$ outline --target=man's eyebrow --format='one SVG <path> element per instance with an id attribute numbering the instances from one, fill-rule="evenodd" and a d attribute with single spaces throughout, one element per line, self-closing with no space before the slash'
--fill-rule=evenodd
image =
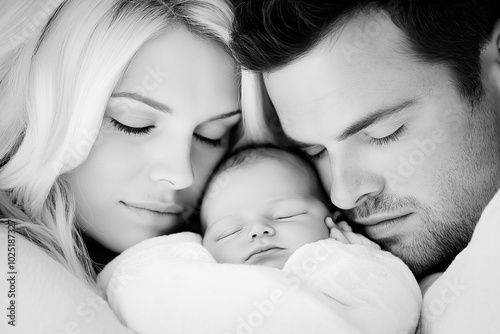
<path id="1" fill-rule="evenodd" d="M 390 107 L 386 108 L 380 109 L 368 115 L 362 119 L 356 122 L 347 128 L 343 133 L 336 137 L 336 141 L 341 141 L 345 140 L 366 128 L 387 118 L 406 109 L 411 107 L 417 103 L 417 99 L 411 99 L 406 101 L 395 106 Z"/>
<path id="2" fill-rule="evenodd" d="M 366 116 L 366 117 L 352 125 L 340 135 L 335 138 L 338 141 L 342 141 L 347 139 L 353 135 L 366 128 L 412 106 L 417 103 L 417 99 L 410 99 L 398 105 L 392 107 L 380 109 Z M 283 133 L 285 141 L 289 144 L 298 148 L 298 149 L 305 150 L 312 147 L 317 145 L 309 144 L 297 141 L 289 136 L 285 133 Z"/>
<path id="3" fill-rule="evenodd" d="M 136 93 L 128 92 L 121 92 L 119 93 L 114 93 L 110 96 L 114 98 L 118 98 L 122 97 L 132 99 L 143 103 L 153 108 L 162 112 L 171 114 L 172 110 L 167 106 L 159 102 L 149 98 Z"/>
<path id="4" fill-rule="evenodd" d="M 132 99 L 143 103 L 159 111 L 167 113 L 172 114 L 171 108 L 159 102 L 149 98 L 136 93 L 126 92 L 121 92 L 119 93 L 113 93 L 110 97 L 118 98 L 123 97 Z M 216 121 L 217 120 L 229 118 L 235 115 L 242 114 L 241 110 L 237 110 L 218 115 L 211 118 L 206 122 Z"/>

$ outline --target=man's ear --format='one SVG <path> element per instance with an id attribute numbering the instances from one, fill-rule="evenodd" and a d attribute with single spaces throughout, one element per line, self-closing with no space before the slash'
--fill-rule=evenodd
<path id="1" fill-rule="evenodd" d="M 491 41 L 496 52 L 496 61 L 497 65 L 500 65 L 500 18 L 499 18 L 496 23 L 494 28 Z"/>
<path id="2" fill-rule="evenodd" d="M 483 85 L 487 94 L 493 94 L 499 107 L 500 107 L 500 17 L 495 24 L 489 43 L 487 42 L 481 53 L 481 60 L 483 75 Z"/>

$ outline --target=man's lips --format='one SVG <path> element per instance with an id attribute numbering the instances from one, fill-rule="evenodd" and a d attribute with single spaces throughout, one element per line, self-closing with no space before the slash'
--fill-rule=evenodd
<path id="1" fill-rule="evenodd" d="M 245 261 L 247 261 L 251 259 L 256 259 L 258 258 L 267 256 L 272 255 L 284 249 L 284 248 L 279 247 L 275 246 L 263 246 L 265 247 L 260 247 L 253 251 L 252 252 Z"/>
<path id="2" fill-rule="evenodd" d="M 363 225 L 363 229 L 366 234 L 372 239 L 377 240 L 390 237 L 394 235 L 396 231 L 395 230 L 409 218 L 414 213 L 408 213 L 404 214 L 396 214 L 375 216 L 371 216 L 367 218 L 363 219 L 359 219 L 354 222 L 360 225 Z"/>
<path id="3" fill-rule="evenodd" d="M 375 225 L 386 221 L 390 221 L 401 217 L 405 217 L 411 214 L 412 213 L 396 213 L 392 214 L 374 214 L 369 216 L 365 218 L 361 218 L 355 219 L 354 220 L 355 223 L 361 225 Z"/>

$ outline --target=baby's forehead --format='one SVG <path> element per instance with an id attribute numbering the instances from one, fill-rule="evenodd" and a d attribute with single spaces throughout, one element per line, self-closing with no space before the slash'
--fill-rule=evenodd
<path id="1" fill-rule="evenodd" d="M 211 184 L 207 189 L 209 193 L 215 185 L 218 194 L 225 191 L 229 186 L 234 189 L 234 187 L 247 188 L 249 183 L 258 184 L 259 191 L 265 194 L 279 192 L 281 188 L 280 185 L 288 189 L 294 189 L 292 192 L 306 197 L 311 196 L 317 196 L 321 186 L 313 168 L 299 158 L 289 153 L 270 157 L 268 156 L 261 156 L 230 167 L 218 172 L 216 176 L 212 179 Z M 268 182 L 269 178 L 276 180 L 273 182 Z M 291 188 L 286 185 L 297 184 Z M 240 196 L 244 196 L 247 193 L 243 192 Z"/>
<path id="2" fill-rule="evenodd" d="M 225 173 L 236 174 L 242 174 L 241 171 L 245 171 L 246 173 L 257 172 L 264 166 L 272 166 L 298 172 L 302 174 L 307 174 L 311 177 L 314 176 L 311 166 L 307 165 L 301 158 L 289 152 L 275 150 L 264 155 L 253 156 L 253 157 L 233 166 L 229 166 L 219 174 Z"/>
<path id="3" fill-rule="evenodd" d="M 299 191 L 302 196 L 304 191 L 309 195 L 318 196 L 322 189 L 321 185 L 312 165 L 307 162 L 302 157 L 286 151 L 272 148 L 260 149 L 261 148 L 241 151 L 223 162 L 209 181 L 202 203 L 202 208 L 206 201 L 216 197 L 220 197 L 221 193 L 235 190 L 234 186 L 247 189 L 249 181 L 253 185 L 258 184 L 260 191 L 267 191 L 266 183 L 270 187 L 278 190 L 280 182 L 285 186 L 297 183 L 297 187 L 295 190 Z M 278 175 L 275 182 L 267 182 L 272 175 Z M 281 175 L 287 175 L 283 179 Z M 244 196 L 244 192 L 239 196 Z"/>

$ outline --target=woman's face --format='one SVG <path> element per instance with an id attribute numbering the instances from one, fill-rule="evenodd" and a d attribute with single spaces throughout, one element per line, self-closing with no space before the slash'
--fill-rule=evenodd
<path id="1" fill-rule="evenodd" d="M 197 37 L 182 27 L 171 31 L 150 42 L 137 54 L 110 98 L 99 136 L 94 144 L 87 160 L 68 176 L 76 198 L 79 225 L 91 236 L 110 249 L 119 252 L 145 239 L 171 232 L 189 217 L 212 170 L 229 148 L 230 131 L 241 119 L 239 108 L 239 88 L 235 62 L 220 46 Z"/>

